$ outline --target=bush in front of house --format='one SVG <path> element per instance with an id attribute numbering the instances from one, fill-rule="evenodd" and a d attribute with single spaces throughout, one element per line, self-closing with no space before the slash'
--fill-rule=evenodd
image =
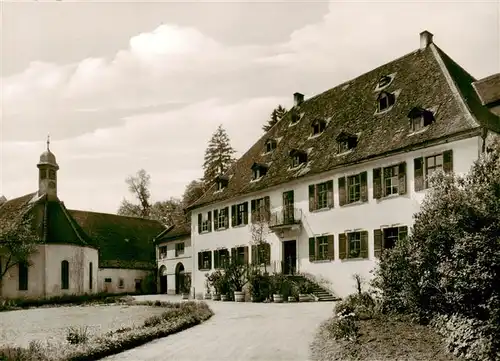
<path id="1" fill-rule="evenodd" d="M 248 282 L 250 293 L 252 297 L 253 302 L 262 302 L 268 299 L 272 296 L 270 292 L 271 284 L 271 280 L 270 275 L 266 272 L 262 272 L 261 268 L 257 266 L 252 268 L 249 273 Z"/>
<path id="2" fill-rule="evenodd" d="M 71 341 L 54 347 L 50 345 L 43 346 L 37 342 L 30 344 L 30 348 L 10 347 L 0 348 L 0 361 L 80 361 L 97 360 L 141 345 L 158 338 L 164 337 L 196 325 L 210 318 L 214 314 L 206 303 L 191 301 L 179 303 L 164 302 L 158 307 L 165 307 L 166 311 L 161 314 L 150 317 L 140 326 L 123 328 L 98 336 L 91 336 L 85 342 L 81 340 L 82 332 L 72 332 Z M 137 305 L 151 305 L 155 303 L 141 302 L 136 302 Z M 79 342 L 73 342 L 76 338 Z"/>
<path id="3" fill-rule="evenodd" d="M 424 324 L 436 317 L 449 320 L 433 323 L 444 325 L 449 335 L 447 339 L 450 350 L 468 359 L 480 361 L 498 361 L 500 353 L 500 141 L 497 141 L 473 166 L 466 176 L 445 175 L 441 174 L 431 179 L 432 188 L 423 203 L 420 211 L 415 216 L 413 231 L 408 238 L 397 243 L 394 249 L 383 253 L 372 284 L 381 291 L 382 311 L 387 312 L 410 314 Z M 473 333 L 468 324 L 480 325 Z"/>

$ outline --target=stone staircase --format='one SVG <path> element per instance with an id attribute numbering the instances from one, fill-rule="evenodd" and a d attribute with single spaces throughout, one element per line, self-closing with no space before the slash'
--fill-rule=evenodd
<path id="1" fill-rule="evenodd" d="M 297 282 L 304 281 L 309 283 L 312 287 L 312 293 L 319 302 L 324 301 L 322 302 L 331 301 L 336 301 L 340 300 L 340 298 L 329 291 L 323 288 L 314 282 L 300 275 L 295 275 L 291 276 L 288 276 L 288 279 L 292 281 Z"/>

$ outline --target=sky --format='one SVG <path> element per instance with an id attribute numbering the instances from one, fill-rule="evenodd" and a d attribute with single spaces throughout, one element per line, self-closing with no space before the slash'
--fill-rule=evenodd
<path id="1" fill-rule="evenodd" d="M 278 103 L 288 108 L 293 104 L 293 92 L 303 93 L 306 99 L 417 49 L 420 31 L 427 30 L 434 34 L 434 42 L 477 79 L 500 72 L 500 2 L 496 1 L 337 1 L 171 2 L 77 1 L 1 1 L 0 123 L 0 193 L 10 199 L 38 190 L 37 161 L 46 146 L 47 133 L 51 138 L 50 150 L 56 155 L 60 169 L 58 173 L 58 195 L 68 208 L 115 213 L 124 197 L 131 199 L 124 179 L 143 168 L 150 174 L 152 199 L 157 201 L 180 196 L 189 182 L 202 176 L 203 157 L 208 141 L 220 123 L 225 128 L 238 155 L 242 154 L 263 134 L 261 127 Z"/>

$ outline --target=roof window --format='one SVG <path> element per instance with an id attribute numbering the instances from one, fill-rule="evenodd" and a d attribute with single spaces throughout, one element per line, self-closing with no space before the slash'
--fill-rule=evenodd
<path id="1" fill-rule="evenodd" d="M 292 149 L 289 153 L 291 160 L 292 164 L 291 165 L 292 168 L 295 168 L 307 162 L 307 154 L 305 151 L 296 149 Z"/>

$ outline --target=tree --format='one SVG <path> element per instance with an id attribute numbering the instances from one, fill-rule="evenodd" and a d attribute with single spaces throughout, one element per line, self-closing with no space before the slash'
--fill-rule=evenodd
<path id="1" fill-rule="evenodd" d="M 0 229 L 0 289 L 1 287 L 2 280 L 8 270 L 17 265 L 23 263 L 31 267 L 31 256 L 36 253 L 39 240 L 33 233 L 31 227 L 32 223 L 32 217 L 25 217 L 23 214 L 9 219 L 3 219 Z"/>
<path id="2" fill-rule="evenodd" d="M 235 160 L 233 157 L 235 150 L 231 147 L 229 138 L 226 132 L 220 124 L 216 131 L 212 136 L 208 144 L 208 146 L 205 152 L 203 168 L 204 172 L 203 180 L 204 186 L 208 188 L 215 179 L 217 175 L 225 173 L 233 163 Z"/>
<path id="3" fill-rule="evenodd" d="M 168 227 L 172 225 L 186 222 L 182 201 L 177 198 L 171 198 L 168 200 L 155 202 L 151 208 L 151 212 L 149 218 L 157 220 Z"/>
<path id="4" fill-rule="evenodd" d="M 150 200 L 151 195 L 149 190 L 150 186 L 151 177 L 144 169 L 140 169 L 135 176 L 128 176 L 125 181 L 128 186 L 129 192 L 132 193 L 139 202 L 139 204 L 134 204 L 125 199 L 124 198 L 118 211 L 119 215 L 133 216 L 145 218 L 150 218 L 151 205 Z"/>
<path id="5" fill-rule="evenodd" d="M 266 132 L 270 130 L 279 120 L 283 118 L 283 117 L 287 111 L 285 108 L 280 105 L 278 105 L 278 107 L 274 109 L 270 115 L 270 117 L 266 124 L 262 126 L 262 129 Z"/>
<path id="6" fill-rule="evenodd" d="M 394 249 L 383 253 L 372 284 L 382 292 L 382 307 L 388 311 L 416 314 L 422 320 L 428 320 L 438 315 L 450 316 L 481 322 L 483 326 L 476 328 L 484 335 L 485 345 L 481 352 L 492 356 L 471 357 L 478 360 L 495 360 L 495 355 L 500 354 L 500 142 L 497 142 L 488 152 L 482 155 L 466 176 L 439 173 L 430 179 L 432 187 L 426 197 L 419 212 L 414 216 L 415 220 L 413 230 L 407 239 L 397 243 Z"/>
<path id="7" fill-rule="evenodd" d="M 193 180 L 186 186 L 182 199 L 183 207 L 185 208 L 192 204 L 197 200 L 202 197 L 205 191 L 205 189 L 204 185 L 202 181 L 194 180 Z"/>
<path id="8" fill-rule="evenodd" d="M 267 239 L 267 236 L 270 232 L 269 226 L 270 214 L 270 210 L 266 205 L 260 208 L 253 211 L 251 217 L 251 224 L 250 228 L 252 241 L 252 247 L 254 250 L 252 254 L 252 263 L 256 262 L 253 257 L 257 257 L 260 261 L 264 260 L 264 271 L 267 272 L 267 260 L 270 259 L 270 245 Z M 257 265 L 260 266 L 261 264 Z"/>

